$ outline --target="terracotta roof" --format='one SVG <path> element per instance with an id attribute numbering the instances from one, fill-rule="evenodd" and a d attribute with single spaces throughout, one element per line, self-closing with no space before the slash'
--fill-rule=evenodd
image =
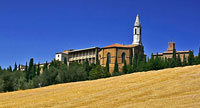
<path id="1" fill-rule="evenodd" d="M 189 51 L 176 51 L 176 53 L 189 53 Z M 163 52 L 166 53 L 173 53 L 173 51 L 166 51 L 168 52 Z"/>
<path id="2" fill-rule="evenodd" d="M 172 54 L 174 52 L 172 51 L 165 51 L 167 52 L 159 53 L 158 54 L 159 55 L 168 54 Z M 189 51 L 176 51 L 176 53 L 189 53 Z M 153 54 L 155 57 L 157 54 Z"/>
<path id="3" fill-rule="evenodd" d="M 129 48 L 139 46 L 137 45 L 132 44 L 134 45 L 125 45 L 116 43 L 105 47 L 104 48 L 119 47 L 122 47 L 127 48 L 128 47 Z"/>

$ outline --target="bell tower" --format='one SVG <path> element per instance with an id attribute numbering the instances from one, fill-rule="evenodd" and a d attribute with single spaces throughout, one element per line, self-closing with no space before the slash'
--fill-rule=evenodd
<path id="1" fill-rule="evenodd" d="M 142 28 L 139 18 L 139 14 L 137 14 L 134 26 L 133 31 L 133 44 L 138 45 L 142 45 Z"/>

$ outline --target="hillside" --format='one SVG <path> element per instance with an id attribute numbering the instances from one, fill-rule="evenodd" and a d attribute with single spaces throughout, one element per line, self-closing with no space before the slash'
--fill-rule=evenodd
<path id="1" fill-rule="evenodd" d="M 140 108 L 147 107 L 153 107 L 151 108 L 160 107 L 196 107 L 200 106 L 200 65 L 195 66 L 183 67 L 168 69 L 130 74 L 121 76 L 104 79 L 99 79 L 99 80 L 79 82 L 62 84 L 50 86 L 42 88 L 20 91 L 0 94 L 0 107 L 10 108 L 25 107 L 29 108 L 55 107 L 61 107 L 59 108 L 68 107 L 92 107 L 90 108 L 99 107 L 103 108 L 120 107 Z"/>

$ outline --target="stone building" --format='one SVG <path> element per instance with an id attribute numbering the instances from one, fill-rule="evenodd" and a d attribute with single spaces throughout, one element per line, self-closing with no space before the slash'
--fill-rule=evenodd
<path id="1" fill-rule="evenodd" d="M 98 53 L 100 49 L 99 47 L 91 47 L 93 48 L 88 48 L 76 50 L 69 49 L 71 50 L 65 50 L 64 52 L 56 53 L 56 57 L 55 58 L 56 60 L 64 62 L 64 58 L 66 58 L 67 62 L 68 65 L 73 62 L 82 63 L 87 59 L 88 59 L 89 63 L 96 63 L 98 59 Z"/>
<path id="2" fill-rule="evenodd" d="M 70 51 L 68 54 L 68 59 L 69 63 L 73 62 L 84 63 L 82 62 L 86 60 L 87 58 L 89 62 L 90 63 L 96 63 L 98 58 L 98 53 L 100 49 L 99 47 L 94 47 L 90 48 L 82 49 Z"/>
<path id="3" fill-rule="evenodd" d="M 142 27 L 139 19 L 139 15 L 137 15 L 136 18 L 136 20 L 134 24 L 133 33 L 133 41 L 131 45 L 113 44 L 102 48 L 96 47 L 89 48 L 76 50 L 67 50 L 63 52 L 57 53 L 55 59 L 63 62 L 65 57 L 67 60 L 68 65 L 73 62 L 83 63 L 84 60 L 88 59 L 89 63 L 96 63 L 98 59 L 99 60 L 101 65 L 104 66 L 106 66 L 107 57 L 109 59 L 110 67 L 110 72 L 113 72 L 114 69 L 115 59 L 117 57 L 119 69 L 119 71 L 121 71 L 125 61 L 128 63 L 126 64 L 130 64 L 134 55 L 136 55 L 140 53 L 144 55 L 144 47 L 142 43 Z"/>
<path id="4" fill-rule="evenodd" d="M 139 19 L 139 15 L 137 15 L 133 30 L 133 43 L 130 45 L 114 44 L 107 46 L 103 48 L 102 47 L 100 53 L 99 51 L 99 56 L 100 64 L 105 67 L 106 66 L 107 58 L 109 61 L 110 72 L 112 73 L 114 69 L 115 60 L 117 57 L 118 68 L 119 66 L 119 71 L 122 71 L 122 67 L 123 67 L 125 60 L 127 64 L 130 64 L 132 60 L 134 55 L 138 55 L 140 53 L 144 55 L 144 47 L 142 43 L 142 27 Z"/>
<path id="5" fill-rule="evenodd" d="M 175 42 L 169 42 L 168 44 L 168 48 L 166 52 L 161 53 L 157 53 L 159 54 L 157 55 L 163 59 L 168 58 L 166 59 L 174 57 L 173 56 L 173 49 L 175 49 Z M 187 61 L 189 55 L 189 51 L 176 51 L 176 56 L 180 55 L 181 60 L 182 62 L 184 58 L 184 54 L 185 56 Z M 155 57 L 156 57 L 157 54 L 152 55 Z"/>

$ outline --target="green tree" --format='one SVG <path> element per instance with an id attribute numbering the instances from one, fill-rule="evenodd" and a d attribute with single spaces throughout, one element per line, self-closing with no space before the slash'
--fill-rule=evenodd
<path id="1" fill-rule="evenodd" d="M 46 70 L 48 70 L 48 62 L 46 61 L 45 65 L 44 63 L 43 71 Z"/>
<path id="2" fill-rule="evenodd" d="M 128 72 L 127 64 L 126 63 L 126 59 L 124 59 L 124 65 L 122 70 L 123 74 L 127 74 Z"/>
<path id="3" fill-rule="evenodd" d="M 25 67 L 25 72 L 29 71 L 28 70 L 27 61 Z"/>
<path id="4" fill-rule="evenodd" d="M 93 68 L 92 69 L 89 73 L 89 79 L 92 80 L 102 78 L 108 77 L 111 76 L 107 73 L 106 72 L 104 68 L 100 65 L 98 65 Z"/>
<path id="5" fill-rule="evenodd" d="M 109 72 L 109 58 L 107 56 L 106 67 L 106 72 Z"/>
<path id="6" fill-rule="evenodd" d="M 87 76 L 89 76 L 89 71 L 90 71 L 89 67 L 89 63 L 87 58 L 84 63 L 85 71 L 87 72 Z"/>
<path id="7" fill-rule="evenodd" d="M 187 60 L 184 53 L 183 59 L 182 66 L 187 66 Z"/>
<path id="8" fill-rule="evenodd" d="M 18 70 L 21 71 L 21 65 L 19 63 Z"/>
<path id="9" fill-rule="evenodd" d="M 152 52 L 151 57 L 151 58 L 149 62 L 150 70 L 154 70 L 156 66 L 155 65 L 155 58 Z"/>
<path id="10" fill-rule="evenodd" d="M 154 62 L 154 66 L 155 70 L 161 69 L 161 65 L 160 58 L 157 52 L 156 57 Z"/>
<path id="11" fill-rule="evenodd" d="M 27 62 L 26 61 L 25 72 L 26 79 L 27 83 L 29 80 L 29 76 L 30 74 L 28 70 Z"/>
<path id="12" fill-rule="evenodd" d="M 71 81 L 69 79 L 70 73 L 68 68 L 67 65 L 66 66 L 65 64 L 61 66 L 58 72 L 58 74 L 56 78 L 56 82 L 61 83 L 65 83 Z"/>
<path id="13" fill-rule="evenodd" d="M 67 65 L 67 59 L 68 58 L 64 57 L 64 64 Z"/>
<path id="14" fill-rule="evenodd" d="M 39 77 L 40 73 L 40 63 L 38 63 L 37 68 L 37 74 Z"/>
<path id="15" fill-rule="evenodd" d="M 28 72 L 30 73 L 29 76 L 29 80 L 32 80 L 36 75 L 36 67 L 35 63 L 32 67 L 32 69 Z"/>
<path id="16" fill-rule="evenodd" d="M 0 70 L 1 72 L 2 68 L 0 65 Z"/>
<path id="17" fill-rule="evenodd" d="M 180 55 L 179 53 L 176 61 L 177 66 L 182 66 Z"/>
<path id="18" fill-rule="evenodd" d="M 14 70 L 12 71 L 17 71 L 17 65 L 15 61 Z"/>
<path id="19" fill-rule="evenodd" d="M 28 72 L 30 72 L 32 70 L 34 63 L 34 61 L 32 57 L 29 62 Z"/>
<path id="20" fill-rule="evenodd" d="M 176 67 L 177 66 L 176 61 L 176 57 L 177 59 L 176 54 L 176 49 L 174 47 L 173 51 L 173 55 L 172 60 L 171 67 Z"/>
<path id="21" fill-rule="evenodd" d="M 169 63 L 167 57 L 165 57 L 164 62 L 164 68 L 168 68 L 169 67 Z"/>
<path id="22" fill-rule="evenodd" d="M 189 65 L 193 65 L 194 63 L 194 55 L 193 51 L 190 50 L 189 53 L 188 59 L 188 63 Z"/>
<path id="23" fill-rule="evenodd" d="M 143 54 L 141 53 L 138 54 L 137 64 L 141 64 L 139 63 L 143 62 Z"/>
<path id="24" fill-rule="evenodd" d="M 194 56 L 194 63 L 192 64 L 197 65 L 198 63 L 198 56 Z"/>
<path id="25" fill-rule="evenodd" d="M 133 68 L 131 64 L 129 64 L 127 65 L 128 73 L 133 73 L 134 72 Z"/>
<path id="26" fill-rule="evenodd" d="M 13 73 L 8 72 L 4 72 L 2 78 L 4 83 L 3 86 L 4 84 L 3 89 L 5 91 L 14 91 L 14 78 Z"/>
<path id="27" fill-rule="evenodd" d="M 98 65 L 100 65 L 100 62 L 98 58 L 96 61 L 97 66 Z"/>
<path id="28" fill-rule="evenodd" d="M 14 90 L 26 89 L 27 88 L 26 85 L 26 80 L 24 76 L 24 73 L 19 71 L 15 71 L 12 75 L 14 76 L 14 82 L 13 83 L 15 84 L 13 85 L 14 87 L 13 86 Z"/>
<path id="29" fill-rule="evenodd" d="M 87 79 L 88 79 L 87 72 L 85 70 L 84 66 L 81 64 L 76 63 L 72 63 L 69 67 L 69 76 L 70 82 L 79 81 L 83 81 Z"/>
<path id="30" fill-rule="evenodd" d="M 134 55 L 133 58 L 132 64 L 132 68 L 133 72 L 136 72 L 137 64 L 137 55 Z"/>
<path id="31" fill-rule="evenodd" d="M 35 63 L 33 66 L 33 77 L 34 77 L 38 74 L 36 73 L 37 71 L 37 67 Z"/>
<path id="32" fill-rule="evenodd" d="M 12 72 L 12 66 L 10 64 L 9 67 L 8 66 L 7 71 Z"/>
<path id="33" fill-rule="evenodd" d="M 113 76 L 116 76 L 120 74 L 119 71 L 118 65 L 117 56 L 116 56 L 115 60 L 114 69 Z"/>
<path id="34" fill-rule="evenodd" d="M 61 68 L 59 67 L 61 67 L 63 63 L 59 61 L 54 59 L 54 60 L 51 61 L 49 67 Z M 46 62 L 45 67 L 47 70 L 48 66 L 48 63 Z"/>

